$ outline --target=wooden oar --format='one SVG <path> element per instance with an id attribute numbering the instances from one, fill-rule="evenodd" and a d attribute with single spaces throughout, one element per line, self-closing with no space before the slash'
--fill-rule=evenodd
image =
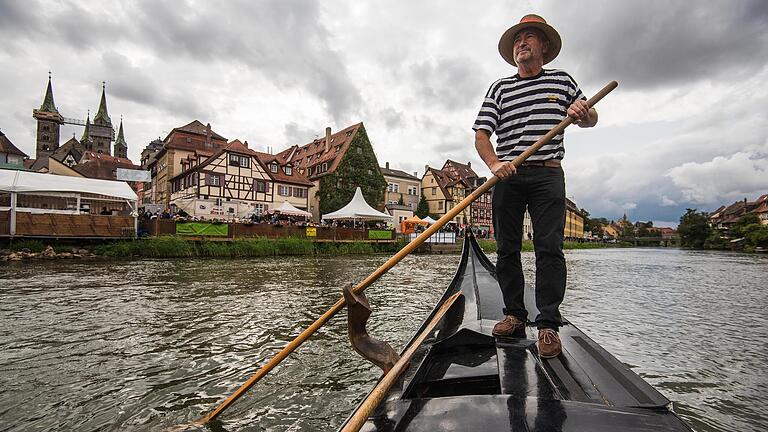
<path id="1" fill-rule="evenodd" d="M 196 423 L 203 424 L 214 419 L 232 404 L 257 382 L 266 375 L 284 359 L 346 305 L 343 296 L 327 311 L 289 343 L 229 397 L 216 408 L 201 419 Z M 356 293 L 364 290 L 410 253 L 424 243 L 428 238 L 456 216 L 499 181 L 499 177 L 493 176 L 439 219 L 386 262 L 353 288 Z M 528 149 L 511 162 L 518 167 L 530 156 L 537 151 L 554 137 L 562 132 L 568 126 L 573 123 L 573 119 L 568 117 L 561 122 L 538 140 Z M 619 84 L 613 80 L 588 101 L 589 108 L 593 106 Z"/>
<path id="2" fill-rule="evenodd" d="M 462 294 L 459 292 L 454 294 L 445 300 L 425 329 L 413 342 L 389 372 L 384 376 L 370 393 L 344 427 L 340 432 L 358 432 L 371 414 L 381 402 L 389 390 L 409 363 L 411 358 L 415 352 L 423 342 L 432 332 L 435 327 L 453 304 Z"/>

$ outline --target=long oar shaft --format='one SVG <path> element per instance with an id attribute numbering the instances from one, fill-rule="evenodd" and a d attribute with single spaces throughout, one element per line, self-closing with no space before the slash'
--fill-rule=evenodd
<path id="1" fill-rule="evenodd" d="M 416 249 L 441 228 L 455 217 L 479 197 L 499 181 L 499 177 L 493 176 L 459 203 L 367 277 L 353 288 L 354 292 L 359 293 L 365 289 L 393 267 L 406 256 Z M 334 305 L 264 365 L 236 391 L 214 410 L 201 419 L 198 423 L 203 424 L 214 419 L 233 403 L 257 382 L 266 375 L 332 317 L 345 307 L 345 301 L 342 296 Z M 529 157 L 557 135 L 563 132 L 566 127 L 573 123 L 573 119 L 567 117 L 538 140 L 533 145 L 512 161 L 517 168 Z M 602 89 L 588 101 L 589 108 L 593 106 L 618 85 L 617 81 L 612 81 Z"/>

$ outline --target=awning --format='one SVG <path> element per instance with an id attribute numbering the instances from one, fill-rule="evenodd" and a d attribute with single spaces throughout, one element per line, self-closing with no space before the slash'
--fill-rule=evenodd
<path id="1" fill-rule="evenodd" d="M 286 201 L 279 206 L 270 210 L 269 209 L 269 213 L 277 213 L 282 215 L 286 215 L 306 217 L 311 217 L 312 213 L 302 210 L 297 208 L 288 202 Z"/>
<path id="2" fill-rule="evenodd" d="M 84 193 L 100 195 L 134 201 L 138 199 L 136 194 L 126 182 L 66 176 L 24 171 L 14 171 L 0 169 L 0 191 L 35 194 L 43 192 L 62 193 Z"/>

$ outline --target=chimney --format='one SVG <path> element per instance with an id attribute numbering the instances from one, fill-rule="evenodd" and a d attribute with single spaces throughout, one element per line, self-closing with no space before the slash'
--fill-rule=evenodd
<path id="1" fill-rule="evenodd" d="M 425 165 L 425 174 L 427 173 L 429 169 L 429 165 Z"/>
<path id="2" fill-rule="evenodd" d="M 418 177 L 418 173 L 415 171 L 414 173 L 413 171 L 413 176 L 416 177 Z"/>
<path id="3" fill-rule="evenodd" d="M 389 169 L 389 162 L 385 162 L 385 168 L 388 169 Z"/>
<path id="4" fill-rule="evenodd" d="M 467 167 L 471 168 L 471 161 L 468 161 L 467 163 Z"/>
<path id="5" fill-rule="evenodd" d="M 331 127 L 326 127 L 325 132 L 326 137 L 325 142 L 325 152 L 327 152 L 330 150 L 331 136 Z"/>
<path id="6" fill-rule="evenodd" d="M 211 138 L 212 135 L 210 123 L 207 123 L 206 128 L 206 137 L 205 146 L 208 147 L 212 147 L 212 143 Z"/>
<path id="7" fill-rule="evenodd" d="M 243 142 L 245 143 L 243 143 L 246 148 L 249 148 L 249 145 L 247 140 L 245 141 Z"/>

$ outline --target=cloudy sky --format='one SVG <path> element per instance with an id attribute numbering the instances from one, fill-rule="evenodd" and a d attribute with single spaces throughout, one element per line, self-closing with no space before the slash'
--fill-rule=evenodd
<path id="1" fill-rule="evenodd" d="M 35 122 L 30 114 L 42 103 L 49 69 L 52 73 L 56 105 L 64 116 L 83 119 L 98 108 L 102 81 L 106 81 L 109 112 L 116 127 L 122 115 L 130 157 L 137 163 L 142 148 L 154 138 L 163 137 L 173 128 L 198 119 L 229 139 L 248 140 L 253 149 L 275 151 L 322 136 L 327 125 L 336 130 L 363 121 L 381 164 L 422 175 L 426 164 L 440 167 L 446 158 L 471 162 L 480 174 L 489 174 L 474 151 L 472 125 L 483 95 L 492 81 L 517 72 L 502 60 L 497 51 L 498 37 L 526 13 L 538 13 L 559 30 L 564 42 L 560 56 L 548 66 L 569 71 L 589 96 L 613 79 L 621 85 L 599 105 L 600 123 L 595 129 L 570 128 L 566 134 L 567 195 L 593 215 L 616 219 L 626 211 L 632 220 L 651 220 L 664 225 L 674 224 L 687 207 L 709 210 L 746 197 L 751 200 L 768 191 L 768 1 L 761 0 L 616 2 L 612 1 L 485 1 L 482 8 L 471 2 L 242 0 L 238 1 L 74 1 L 0 0 L 0 128 L 17 146 L 34 158 Z M 80 138 L 82 128 L 65 126 L 61 143 L 74 133 Z"/>

